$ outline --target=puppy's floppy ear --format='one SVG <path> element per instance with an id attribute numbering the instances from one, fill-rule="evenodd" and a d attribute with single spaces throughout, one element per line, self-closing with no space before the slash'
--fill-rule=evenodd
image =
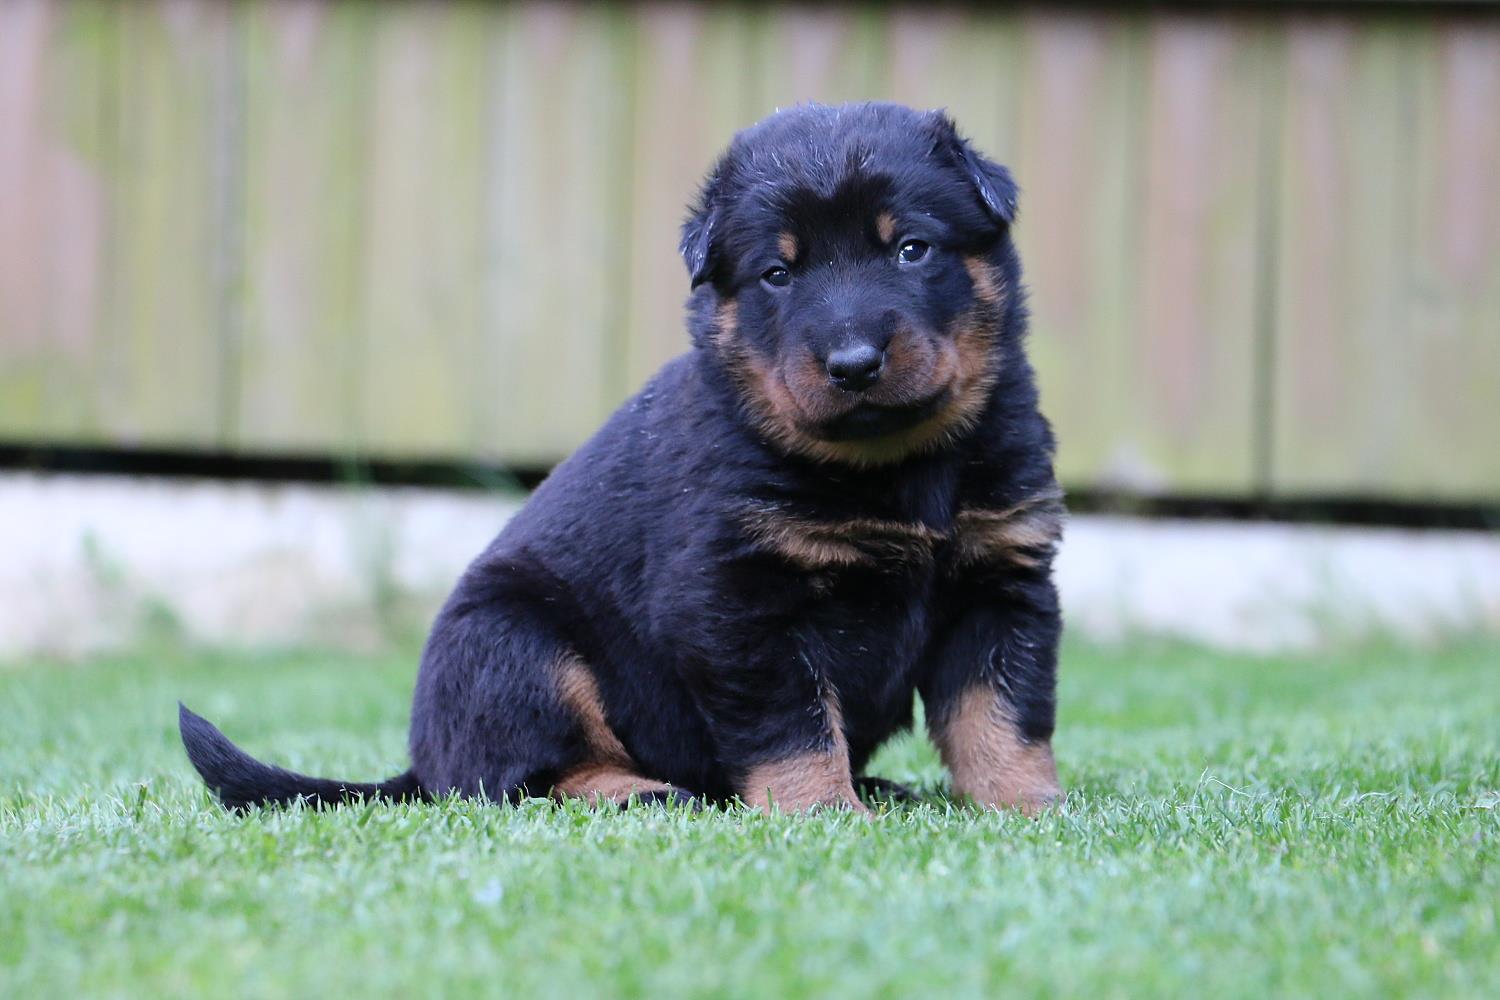
<path id="1" fill-rule="evenodd" d="M 946 147 L 977 192 L 987 211 L 995 221 L 1008 226 L 1016 217 L 1019 190 L 1008 169 L 977 152 L 958 132 L 955 123 L 941 110 L 935 114 L 939 145 Z"/>
<path id="2" fill-rule="evenodd" d="M 718 219 L 718 194 L 722 167 L 716 167 L 704 184 L 699 196 L 682 226 L 679 250 L 689 271 L 692 288 L 696 288 L 711 277 L 717 262 L 715 248 L 715 230 Z"/>

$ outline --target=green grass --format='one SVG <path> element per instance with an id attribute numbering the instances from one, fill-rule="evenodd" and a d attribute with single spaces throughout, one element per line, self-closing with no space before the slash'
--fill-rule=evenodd
<path id="1" fill-rule="evenodd" d="M 599 811 L 537 803 L 508 809 L 465 803 L 228 815 L 214 806 L 189 769 L 175 737 L 175 700 L 181 696 L 253 753 L 320 774 L 377 777 L 401 769 L 411 656 L 160 652 L 79 665 L 20 665 L 0 672 L 0 995 L 11 997 L 126 995 L 368 996 L 479 995 L 919 995 L 1500 996 L 1500 755 L 1500 647 L 1468 644 L 1436 655 L 1384 650 L 1328 657 L 1245 658 L 1172 647 L 1067 648 L 1058 752 L 1068 805 L 1034 822 L 932 801 L 865 822 L 845 815 L 765 816 L 741 812 Z M 908 737 L 883 752 L 878 773 L 941 790 L 942 774 L 926 744 Z"/>

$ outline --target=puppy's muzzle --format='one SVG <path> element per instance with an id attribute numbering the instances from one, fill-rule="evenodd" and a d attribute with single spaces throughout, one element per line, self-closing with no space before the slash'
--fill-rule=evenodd
<path id="1" fill-rule="evenodd" d="M 852 392 L 862 392 L 876 384 L 885 368 L 885 353 L 872 344 L 856 344 L 835 350 L 828 355 L 826 367 L 830 380 L 837 388 Z"/>

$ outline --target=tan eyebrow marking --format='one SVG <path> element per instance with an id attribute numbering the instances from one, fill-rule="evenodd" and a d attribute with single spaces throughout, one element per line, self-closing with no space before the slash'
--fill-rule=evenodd
<path id="1" fill-rule="evenodd" d="M 876 229 L 881 240 L 886 243 L 890 243 L 894 238 L 896 231 L 896 221 L 893 215 L 887 211 L 881 211 L 876 218 Z"/>
<path id="2" fill-rule="evenodd" d="M 799 245 L 795 235 L 788 231 L 782 231 L 778 238 L 778 250 L 786 263 L 793 263 L 797 258 L 799 250 Z"/>

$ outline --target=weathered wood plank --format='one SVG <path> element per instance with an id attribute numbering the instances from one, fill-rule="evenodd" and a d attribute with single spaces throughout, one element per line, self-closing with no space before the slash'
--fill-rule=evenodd
<path id="1" fill-rule="evenodd" d="M 1044 406 L 1058 428 L 1060 472 L 1067 482 L 1147 492 L 1238 493 L 1248 489 L 1253 472 L 1257 166 L 1262 141 L 1259 48 L 1252 24 L 1225 14 L 1160 14 L 1143 22 L 1095 17 L 1049 17 L 1034 23 L 1033 68 L 1019 172 L 1024 190 L 1018 238 L 1030 269 L 1034 321 L 1033 350 L 1042 380 Z"/>
<path id="2" fill-rule="evenodd" d="M 1401 287 L 1410 252 L 1406 221 L 1412 204 L 1414 153 L 1402 122 L 1411 105 L 1416 53 L 1403 33 L 1386 24 L 1371 28 L 1350 16 L 1298 18 L 1287 24 L 1286 97 L 1278 214 L 1278 316 L 1276 326 L 1273 482 L 1277 492 L 1340 490 L 1362 477 L 1358 470 L 1383 464 L 1381 434 L 1367 435 L 1357 428 L 1362 421 L 1394 418 L 1396 398 L 1374 408 L 1354 396 L 1395 373 L 1395 358 L 1387 349 L 1399 340 Z"/>
<path id="3" fill-rule="evenodd" d="M 1406 341 L 1413 354 L 1407 384 L 1418 399 L 1401 430 L 1397 462 L 1366 488 L 1454 499 L 1500 499 L 1500 448 L 1494 426 L 1500 406 L 1500 19 L 1449 15 L 1424 32 L 1417 98 L 1418 118 L 1414 147 L 1421 153 L 1416 169 L 1410 323 Z"/>
<path id="4" fill-rule="evenodd" d="M 1241 493 L 1251 488 L 1254 464 L 1257 297 L 1267 276 L 1260 274 L 1258 211 L 1263 153 L 1268 138 L 1263 97 L 1269 67 L 1254 23 L 1230 13 L 1157 15 L 1149 23 L 1146 49 L 1148 67 L 1139 231 L 1126 239 L 1139 239 L 1137 306 L 1128 370 L 1133 390 L 1129 431 L 1140 435 L 1147 461 L 1167 470 L 1174 492 Z"/>
<path id="5" fill-rule="evenodd" d="M 373 115 L 371 103 L 374 8 L 364 2 L 297 1 L 250 6 L 244 39 L 247 82 L 246 141 L 245 276 L 238 415 L 232 445 L 245 451 L 346 453 L 359 445 L 359 400 L 368 172 Z"/>
<path id="6" fill-rule="evenodd" d="M 495 68 L 487 95 L 490 175 L 485 263 L 488 280 L 483 371 L 492 397 L 484 455 L 521 463 L 555 461 L 590 434 L 626 388 L 623 336 L 627 319 L 619 303 L 628 213 L 621 177 L 628 150 L 629 36 L 619 11 L 611 6 L 530 2 L 507 7 L 496 45 Z"/>
<path id="7" fill-rule="evenodd" d="M 880 71 L 890 99 L 919 108 L 945 108 L 982 152 L 1003 163 L 1011 163 L 1018 153 L 1021 103 L 1023 95 L 1021 15 L 1013 9 L 968 6 L 894 7 L 888 12 L 887 61 Z"/>
<path id="8" fill-rule="evenodd" d="M 51 3 L 46 0 L 21 0 L 0 5 L 0 228 L 0 440 L 89 441 L 98 431 L 92 371 L 103 334 L 111 134 L 105 112 L 106 74 L 113 64 L 114 20 L 104 2 Z"/>
<path id="9" fill-rule="evenodd" d="M 118 154 L 111 197 L 113 218 L 108 331 L 95 382 L 105 441 L 122 445 L 217 446 L 224 442 L 226 402 L 233 394 L 231 331 L 226 329 L 226 295 L 233 295 L 239 163 L 237 102 L 243 91 L 235 49 L 234 8 L 226 4 L 187 4 L 144 0 L 112 5 L 120 33 L 116 81 Z"/>
<path id="10" fill-rule="evenodd" d="M 751 39 L 756 51 L 755 77 L 757 89 L 749 118 L 755 121 L 775 109 L 806 101 L 831 103 L 885 98 L 891 91 L 891 82 L 883 71 L 887 61 L 885 27 L 878 10 L 858 5 L 775 5 L 759 10 L 757 29 Z"/>
<path id="11" fill-rule="evenodd" d="M 359 273 L 358 427 L 360 449 L 377 455 L 457 457 L 484 446 L 483 410 L 489 390 L 480 364 L 483 314 L 484 217 L 486 154 L 484 105 L 491 47 L 488 33 L 491 9 L 477 2 L 391 5 L 379 9 L 370 44 L 372 67 L 366 168 L 360 210 L 364 253 Z"/>
<path id="12" fill-rule="evenodd" d="M 1465 19 L 1437 34 L 1406 19 L 1343 16 L 1290 21 L 1285 152 L 1282 186 L 1274 482 L 1282 494 L 1357 494 L 1452 500 L 1495 495 L 1500 483 L 1500 458 L 1491 438 L 1500 365 L 1495 222 L 1500 219 L 1500 132 L 1497 34 Z"/>
<path id="13" fill-rule="evenodd" d="M 1465 17 L 1436 32 L 1404 20 L 1343 19 L 1292 23 L 1287 145 L 1281 312 L 1278 342 L 1275 484 L 1279 493 L 1396 496 L 1423 499 L 1493 498 L 1500 494 L 1500 453 L 1493 436 L 1500 382 L 1500 32 Z"/>
<path id="14" fill-rule="evenodd" d="M 629 325 L 626 337 L 627 387 L 633 391 L 663 362 L 689 346 L 683 322 L 683 303 L 689 291 L 686 271 L 677 252 L 680 224 L 704 177 L 744 120 L 753 96 L 747 84 L 752 55 L 743 42 L 750 23 L 743 8 L 651 2 L 636 9 L 634 109 L 630 174 L 628 251 L 622 264 L 628 272 Z"/>
<path id="15" fill-rule="evenodd" d="M 1059 430 L 1058 474 L 1069 484 L 1111 482 L 1151 489 L 1171 484 L 1170 472 L 1152 457 L 1133 417 L 1142 388 L 1131 378 L 1133 321 L 1137 303 L 1139 201 L 1142 189 L 1134 117 L 1144 110 L 1136 77 L 1141 57 L 1133 23 L 1097 13 L 1046 16 L 1028 12 L 1024 20 L 1023 92 L 1017 149 L 1012 165 L 1022 190 L 1016 234 L 1026 268 L 1033 319 L 1031 352 L 1041 380 L 1043 408 Z"/>

